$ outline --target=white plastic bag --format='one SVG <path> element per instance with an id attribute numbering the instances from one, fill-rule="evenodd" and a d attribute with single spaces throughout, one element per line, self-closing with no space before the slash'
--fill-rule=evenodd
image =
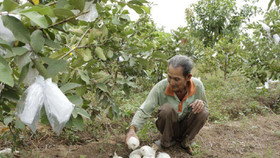
<path id="1" fill-rule="evenodd" d="M 171 158 L 170 155 L 164 152 L 159 152 L 159 155 L 158 153 L 157 158 Z"/>
<path id="2" fill-rule="evenodd" d="M 75 105 L 71 103 L 68 99 L 58 87 L 55 83 L 53 83 L 51 79 L 47 79 L 45 82 L 44 91 L 44 104 L 47 116 L 50 123 L 52 127 L 54 132 L 58 135 L 59 135 L 61 131 L 69 119 Z"/>
<path id="3" fill-rule="evenodd" d="M 146 146 L 142 146 L 140 149 L 141 153 L 142 154 L 144 158 L 155 158 L 156 152 L 157 151 L 153 148 L 149 146 L 145 145 Z"/>
<path id="4" fill-rule="evenodd" d="M 132 151 L 129 156 L 129 158 L 141 158 L 142 156 L 141 150 L 139 149 Z"/>
<path id="5" fill-rule="evenodd" d="M 83 11 L 84 12 L 89 12 L 87 13 L 82 15 L 77 18 L 79 20 L 85 21 L 87 22 L 91 22 L 95 21 L 98 16 L 98 12 L 96 8 L 96 4 L 95 4 L 92 2 L 86 2 L 85 7 Z"/>
<path id="6" fill-rule="evenodd" d="M 43 105 L 44 95 L 43 91 L 44 79 L 42 76 L 38 76 L 35 81 L 23 94 L 17 105 L 16 113 L 17 115 L 23 123 L 25 123 L 32 131 L 34 133 L 36 132 L 36 128 L 40 118 L 40 115 L 41 109 Z"/>
<path id="7" fill-rule="evenodd" d="M 129 138 L 127 142 L 128 146 L 128 148 L 133 150 L 137 148 L 139 145 L 140 143 L 138 138 L 137 140 L 137 138 L 133 136 Z"/>

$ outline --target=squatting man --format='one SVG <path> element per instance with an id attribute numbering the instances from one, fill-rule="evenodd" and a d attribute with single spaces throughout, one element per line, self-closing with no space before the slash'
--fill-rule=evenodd
<path id="1" fill-rule="evenodd" d="M 200 130 L 204 125 L 209 115 L 206 96 L 205 93 L 205 88 L 200 80 L 192 77 L 191 71 L 193 67 L 193 62 L 189 57 L 182 55 L 176 55 L 169 60 L 168 65 L 168 78 L 161 81 L 156 84 L 149 93 L 146 99 L 135 114 L 130 125 L 130 128 L 126 136 L 126 144 L 130 137 L 134 136 L 139 140 L 136 133 L 139 129 L 141 129 L 146 120 L 150 117 L 153 111 L 158 107 L 157 119 L 155 123 L 157 128 L 161 134 L 160 139 L 154 143 L 160 148 L 164 149 L 170 147 L 176 143 L 180 143 L 180 145 L 187 153 L 192 155 L 191 143 Z"/>

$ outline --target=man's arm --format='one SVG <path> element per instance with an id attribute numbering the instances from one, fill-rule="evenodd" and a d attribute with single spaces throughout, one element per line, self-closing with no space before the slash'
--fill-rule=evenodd
<path id="1" fill-rule="evenodd" d="M 158 102 L 159 96 L 159 86 L 157 83 L 152 89 L 144 102 L 137 111 L 134 116 L 132 120 L 130 128 L 126 136 L 126 143 L 131 136 L 138 138 L 136 134 L 136 131 L 140 129 L 141 129 L 145 122 L 151 115 L 151 114 L 154 110 L 157 105 L 158 107 L 159 100 Z"/>
<path id="2" fill-rule="evenodd" d="M 142 128 L 145 122 L 151 115 L 154 110 L 159 104 L 159 95 L 160 91 L 159 86 L 160 88 L 159 84 L 156 84 L 152 89 L 144 102 L 139 108 L 135 114 L 132 120 L 131 125 L 132 126 L 134 126 L 136 130 L 137 131 Z"/>

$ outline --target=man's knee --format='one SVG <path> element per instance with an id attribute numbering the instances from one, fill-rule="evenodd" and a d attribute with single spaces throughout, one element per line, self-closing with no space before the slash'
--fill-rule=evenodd
<path id="1" fill-rule="evenodd" d="M 209 115 L 208 107 L 207 109 L 205 106 L 201 112 L 197 114 L 197 117 L 202 120 L 207 120 L 207 119 Z"/>
<path id="2" fill-rule="evenodd" d="M 162 105 L 159 109 L 158 117 L 165 118 L 169 118 L 176 114 L 175 110 L 171 104 L 167 103 L 166 103 Z"/>

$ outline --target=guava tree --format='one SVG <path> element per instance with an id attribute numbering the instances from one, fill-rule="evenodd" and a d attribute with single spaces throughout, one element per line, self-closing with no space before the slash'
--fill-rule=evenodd
<path id="1" fill-rule="evenodd" d="M 246 59 L 247 59 L 243 68 L 244 74 L 248 77 L 254 80 L 259 81 L 263 83 L 268 79 L 266 78 L 273 79 L 280 79 L 280 49 L 279 45 L 280 37 L 280 28 L 279 15 L 280 17 L 279 11 L 279 7 L 274 8 L 276 9 L 271 9 L 265 13 L 263 21 L 255 22 L 249 26 L 253 31 L 253 36 L 244 40 L 244 44 L 246 49 Z"/>
<path id="2" fill-rule="evenodd" d="M 115 101 L 119 97 L 128 94 L 130 88 L 136 87 L 135 83 L 139 76 L 147 75 L 144 70 L 153 68 L 161 72 L 163 68 L 158 69 L 158 62 L 167 59 L 168 55 L 165 55 L 165 50 L 160 50 L 160 46 L 165 35 L 156 30 L 155 26 L 150 17 L 150 10 L 148 2 L 144 0 L 119 1 L 113 0 L 101 0 L 93 1 L 81 0 L 77 1 L 73 0 L 45 1 L 40 2 L 35 0 L 22 4 L 16 1 L 10 0 L 4 0 L 0 5 L 0 14 L 3 25 L 1 25 L 0 48 L 0 121 L 11 128 L 24 129 L 23 124 L 14 116 L 14 110 L 18 100 L 25 89 L 34 82 L 35 76 L 41 75 L 45 78 L 52 78 L 53 82 L 57 83 L 60 88 L 70 101 L 76 105 L 70 120 L 67 125 L 69 127 L 74 126 L 80 130 L 83 130 L 83 118 L 94 118 L 96 113 L 101 112 L 105 112 L 109 118 L 118 117 L 119 109 Z M 129 13 L 133 11 L 137 13 L 141 16 L 137 21 L 131 21 Z"/>
<path id="3" fill-rule="evenodd" d="M 226 79 L 227 74 L 239 68 L 242 64 L 242 56 L 243 51 L 240 51 L 240 43 L 243 38 L 242 31 L 242 25 L 246 24 L 251 16 L 255 14 L 258 10 L 256 7 L 248 5 L 243 5 L 239 10 L 236 5 L 236 1 L 226 0 L 219 0 L 215 1 L 211 0 L 201 0 L 197 2 L 199 3 L 193 5 L 191 9 L 186 9 L 187 30 L 195 37 L 202 41 L 205 47 L 205 51 L 201 51 L 197 56 L 201 57 L 202 68 L 206 68 L 208 72 L 211 66 L 211 70 L 220 69 L 224 72 L 224 76 Z"/>

